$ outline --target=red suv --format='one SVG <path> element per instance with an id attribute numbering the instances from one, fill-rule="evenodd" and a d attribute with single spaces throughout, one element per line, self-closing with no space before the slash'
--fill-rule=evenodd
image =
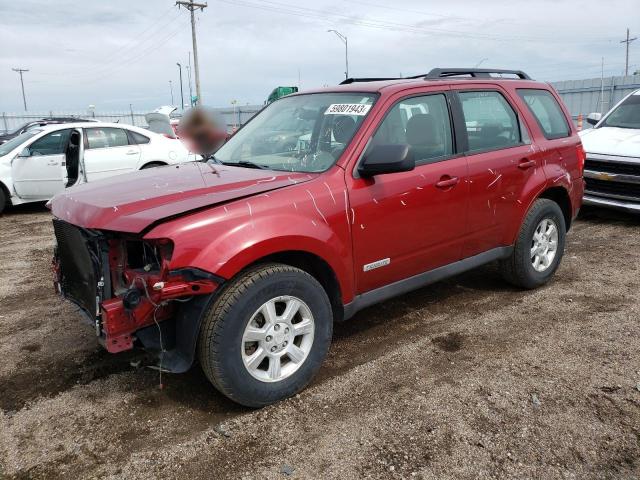
<path id="1" fill-rule="evenodd" d="M 584 153 L 572 122 L 555 91 L 547 84 L 536 82 L 520 71 L 466 69 L 436 69 L 425 75 L 408 78 L 346 80 L 339 86 L 291 95 L 270 104 L 237 132 L 207 163 L 190 163 L 151 169 L 71 188 L 51 201 L 57 245 L 54 261 L 57 291 L 80 307 L 108 352 L 119 352 L 139 345 L 157 354 L 157 367 L 170 372 L 185 372 L 197 356 L 208 378 L 224 395 L 246 406 L 263 406 L 297 393 L 311 381 L 329 350 L 333 323 L 347 319 L 363 308 L 489 262 L 498 261 L 507 281 L 527 289 L 547 283 L 561 261 L 568 229 L 582 202 Z"/>

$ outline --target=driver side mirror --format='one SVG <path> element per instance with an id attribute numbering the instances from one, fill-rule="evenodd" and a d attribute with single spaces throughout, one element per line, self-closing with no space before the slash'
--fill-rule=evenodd
<path id="1" fill-rule="evenodd" d="M 31 153 L 28 147 L 23 148 L 17 156 L 17 157 L 21 158 L 30 157 L 31 155 Z"/>
<path id="2" fill-rule="evenodd" d="M 376 145 L 369 149 L 365 154 L 363 160 L 358 168 L 358 172 L 361 177 L 371 177 L 377 175 L 390 173 L 410 171 L 415 168 L 415 161 L 414 156 L 409 146 L 405 144 L 394 144 L 392 145 Z"/>
<path id="3" fill-rule="evenodd" d="M 602 113 L 590 113 L 586 118 L 587 123 L 591 125 L 595 125 L 599 122 L 602 117 Z"/>

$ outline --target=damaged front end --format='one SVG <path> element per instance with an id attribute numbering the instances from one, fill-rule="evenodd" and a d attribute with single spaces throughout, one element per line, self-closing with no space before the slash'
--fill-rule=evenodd
<path id="1" fill-rule="evenodd" d="M 75 304 L 92 325 L 100 342 L 111 354 L 129 350 L 138 342 L 149 351 L 158 353 L 163 362 L 158 366 L 165 370 L 177 372 L 187 371 L 192 362 L 202 313 L 224 279 L 197 269 L 170 270 L 173 243 L 167 239 L 148 241 L 136 235 L 84 229 L 58 219 L 53 219 L 57 244 L 53 260 L 54 282 L 58 293 Z"/>

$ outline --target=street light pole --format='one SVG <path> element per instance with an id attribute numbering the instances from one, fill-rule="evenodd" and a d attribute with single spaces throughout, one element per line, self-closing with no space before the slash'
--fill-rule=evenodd
<path id="1" fill-rule="evenodd" d="M 180 63 L 178 62 L 176 62 L 176 64 L 179 68 L 180 91 L 181 95 L 181 109 L 183 112 L 184 108 L 183 87 L 182 80 L 182 67 Z"/>
<path id="2" fill-rule="evenodd" d="M 349 78 L 348 49 L 348 41 L 347 37 L 336 30 L 332 29 L 331 29 L 326 32 L 332 32 L 336 34 L 344 44 L 345 46 L 345 78 L 347 79 Z"/>
<path id="3" fill-rule="evenodd" d="M 28 69 L 14 68 L 12 70 L 18 73 L 19 73 L 20 77 L 22 92 L 24 107 L 26 113 L 27 110 L 26 98 L 25 94 L 23 78 L 23 73 L 29 71 Z"/>
<path id="4" fill-rule="evenodd" d="M 174 103 L 174 98 L 173 93 L 172 82 L 170 79 L 169 81 L 171 96 L 171 104 L 173 107 Z"/>
<path id="5" fill-rule="evenodd" d="M 190 94 L 189 98 L 190 102 L 189 103 L 192 108 L 193 106 L 193 94 L 192 90 L 191 73 L 191 52 L 189 52 L 189 64 L 186 66 L 188 75 L 189 93 Z"/>

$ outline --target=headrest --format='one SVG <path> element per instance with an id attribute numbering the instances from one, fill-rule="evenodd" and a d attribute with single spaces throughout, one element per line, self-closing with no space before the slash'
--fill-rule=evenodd
<path id="1" fill-rule="evenodd" d="M 432 145 L 438 143 L 438 134 L 435 120 L 431 114 L 416 114 L 411 117 L 407 123 L 405 135 L 406 135 L 406 140 L 409 145 Z"/>
<path id="2" fill-rule="evenodd" d="M 349 116 L 339 116 L 335 118 L 333 128 L 333 135 L 335 140 L 339 143 L 346 143 L 349 141 L 355 130 L 356 124 L 355 120 Z"/>

